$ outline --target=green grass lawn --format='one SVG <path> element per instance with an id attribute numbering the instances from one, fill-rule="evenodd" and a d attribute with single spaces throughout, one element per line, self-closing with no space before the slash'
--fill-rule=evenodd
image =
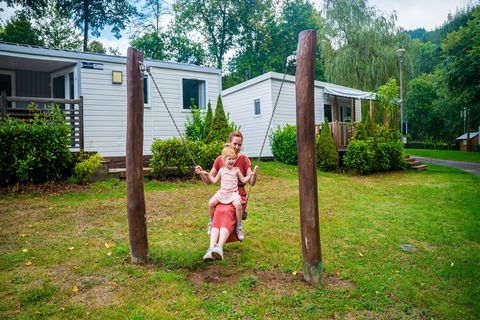
<path id="1" fill-rule="evenodd" d="M 261 164 L 261 174 L 250 198 L 249 217 L 245 222 L 246 240 L 242 243 L 228 244 L 225 248 L 225 260 L 206 265 L 201 259 L 207 247 L 207 201 L 216 188 L 195 182 L 146 182 L 145 190 L 151 263 L 143 266 L 130 265 L 127 261 L 129 249 L 126 216 L 125 182 L 114 181 L 97 183 L 77 192 L 45 195 L 35 194 L 0 196 L 0 318 L 97 319 L 427 319 L 477 319 L 480 312 L 480 178 L 458 170 L 431 165 L 426 173 L 409 171 L 363 177 L 322 173 L 318 176 L 321 231 L 325 283 L 317 287 L 308 285 L 301 280 L 302 269 L 297 176 L 296 167 L 269 162 Z M 400 244 L 413 244 L 418 251 L 402 251 Z"/>
<path id="2" fill-rule="evenodd" d="M 463 151 L 443 150 L 421 149 L 405 149 L 405 153 L 414 156 L 426 157 L 438 159 L 448 160 L 469 162 L 473 162 L 480 163 L 480 152 L 467 152 Z"/>

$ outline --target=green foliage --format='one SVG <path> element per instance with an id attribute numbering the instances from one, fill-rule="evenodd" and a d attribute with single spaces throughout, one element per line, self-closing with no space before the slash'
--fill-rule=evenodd
<path id="1" fill-rule="evenodd" d="M 84 51 L 88 52 L 104 54 L 106 53 L 106 49 L 105 48 L 101 42 L 97 40 L 92 40 L 88 45 L 87 50 Z"/>
<path id="2" fill-rule="evenodd" d="M 204 126 L 203 139 L 207 140 L 205 139 L 208 137 L 212 124 L 213 118 L 213 114 L 210 101 L 209 99 L 207 106 L 207 112 L 204 119 Z"/>
<path id="3" fill-rule="evenodd" d="M 69 150 L 70 142 L 70 126 L 66 124 L 63 113 L 56 106 L 50 107 L 51 113 L 40 113 L 36 112 L 33 119 L 28 122 L 9 117 L 8 116 L 0 121 L 0 185 L 8 185 L 24 181 L 38 182 L 61 179 L 70 165 L 71 158 L 71 154 Z"/>
<path id="4" fill-rule="evenodd" d="M 274 131 L 269 136 L 271 147 L 273 155 L 277 161 L 289 164 L 297 164 L 298 160 L 297 155 L 297 151 L 296 126 L 286 124 L 283 128 L 279 127 Z"/>
<path id="5" fill-rule="evenodd" d="M 190 109 L 192 117 L 187 119 L 185 126 L 185 132 L 187 140 L 195 141 L 199 140 L 200 142 L 204 140 L 205 131 L 206 127 L 204 118 L 201 112 L 196 105 L 192 105 Z"/>
<path id="6" fill-rule="evenodd" d="M 73 171 L 73 181 L 76 183 L 84 184 L 91 178 L 98 168 L 102 166 L 103 157 L 98 153 L 94 153 L 87 156 L 86 158 L 75 164 Z"/>
<path id="7" fill-rule="evenodd" d="M 327 119 L 322 125 L 321 132 L 317 139 L 316 147 L 317 165 L 318 168 L 323 171 L 332 171 L 338 169 L 339 160 L 339 156 L 337 150 L 335 146 Z"/>
<path id="8" fill-rule="evenodd" d="M 167 54 L 165 52 L 165 40 L 163 34 L 158 34 L 154 32 L 150 32 L 152 33 L 147 33 L 142 36 L 135 39 L 131 41 L 131 45 L 144 53 L 144 57 L 152 59 L 163 60 L 167 58 Z"/>
<path id="9" fill-rule="evenodd" d="M 372 170 L 375 154 L 372 147 L 372 139 L 366 140 L 351 140 L 348 145 L 348 149 L 346 153 L 343 158 L 344 165 L 355 173 L 359 174 L 363 174 L 371 172 Z"/>
<path id="10" fill-rule="evenodd" d="M 223 108 L 223 104 L 220 94 L 218 97 L 214 115 L 212 120 L 212 124 L 207 137 L 207 142 L 211 142 L 217 140 L 225 142 L 228 138 L 231 131 L 233 131 L 228 121 L 227 117 Z"/>
<path id="11" fill-rule="evenodd" d="M 13 43 L 25 44 L 34 45 L 43 45 L 43 42 L 40 37 L 38 30 L 34 28 L 29 20 L 26 15 L 22 14 L 17 14 L 16 16 L 12 17 L 2 29 L 0 29 L 0 40 Z"/>
<path id="12" fill-rule="evenodd" d="M 400 90 L 396 80 L 391 78 L 383 85 L 378 88 L 378 100 L 380 101 L 380 105 L 384 113 L 384 126 L 388 129 L 392 127 L 394 129 L 398 128 L 397 118 L 398 110 L 399 92 Z"/>
<path id="13" fill-rule="evenodd" d="M 349 141 L 348 148 L 343 160 L 346 167 L 353 172 L 359 174 L 364 174 L 374 172 L 401 170 L 405 168 L 405 163 L 403 157 L 403 144 L 400 139 L 400 133 L 395 130 L 387 129 L 383 126 L 377 125 L 372 135 L 368 135 L 363 124 L 357 124 L 355 131 L 354 138 Z"/>
<path id="14" fill-rule="evenodd" d="M 201 141 L 194 141 L 182 140 L 178 138 L 171 138 L 166 140 L 155 139 L 151 147 L 152 157 L 150 161 L 150 165 L 152 169 L 152 174 L 157 178 L 164 178 L 171 175 L 179 177 L 185 177 L 192 171 L 191 169 L 194 165 L 191 155 L 193 156 L 196 164 L 206 169 L 212 166 L 217 156 L 220 154 L 224 144 L 222 141 L 214 141 L 208 144 Z"/>

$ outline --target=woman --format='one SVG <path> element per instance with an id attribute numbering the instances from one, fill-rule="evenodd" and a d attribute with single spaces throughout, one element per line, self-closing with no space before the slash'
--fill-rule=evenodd
<path id="1" fill-rule="evenodd" d="M 226 242 L 239 241 L 234 231 L 237 223 L 235 213 L 235 208 L 230 204 L 226 205 L 222 204 L 218 204 L 215 208 L 210 235 L 210 246 L 203 258 L 204 261 L 223 260 L 223 246 Z M 256 180 L 256 175 L 252 170 L 250 160 L 246 155 L 240 154 L 243 143 L 243 136 L 240 131 L 233 131 L 229 137 L 229 146 L 234 149 L 236 156 L 236 160 L 234 166 L 239 168 L 241 173 L 245 176 L 253 174 L 250 183 L 253 186 Z M 215 177 L 224 165 L 222 157 L 218 156 L 214 163 L 213 167 L 210 172 L 211 176 Z M 241 198 L 243 209 L 245 209 L 246 203 L 246 193 L 245 186 L 239 180 L 238 188 L 238 192 Z M 212 183 L 206 174 L 201 174 L 202 168 L 197 167 L 196 172 L 201 178 L 204 183 L 209 184 Z"/>

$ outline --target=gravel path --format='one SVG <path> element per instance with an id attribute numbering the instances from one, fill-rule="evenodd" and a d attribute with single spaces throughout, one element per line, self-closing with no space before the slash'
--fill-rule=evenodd
<path id="1" fill-rule="evenodd" d="M 412 157 L 419 160 L 423 162 L 441 165 L 444 166 L 452 167 L 457 168 L 475 175 L 480 176 L 480 163 L 466 162 L 457 161 L 445 160 L 420 157 L 412 155 Z"/>

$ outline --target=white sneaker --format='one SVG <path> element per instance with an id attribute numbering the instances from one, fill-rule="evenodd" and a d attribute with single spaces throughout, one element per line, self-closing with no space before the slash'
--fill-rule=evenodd
<path id="1" fill-rule="evenodd" d="M 212 255 L 212 249 L 208 249 L 204 256 L 203 257 L 203 261 L 205 262 L 209 262 L 215 260 L 215 259 Z"/>
<path id="2" fill-rule="evenodd" d="M 242 227 L 236 227 L 236 233 L 238 240 L 242 241 L 244 240 L 244 236 L 243 229 Z"/>
<path id="3" fill-rule="evenodd" d="M 223 260 L 223 249 L 221 247 L 217 246 L 215 246 L 212 250 L 211 254 L 214 259 L 217 260 Z"/>

